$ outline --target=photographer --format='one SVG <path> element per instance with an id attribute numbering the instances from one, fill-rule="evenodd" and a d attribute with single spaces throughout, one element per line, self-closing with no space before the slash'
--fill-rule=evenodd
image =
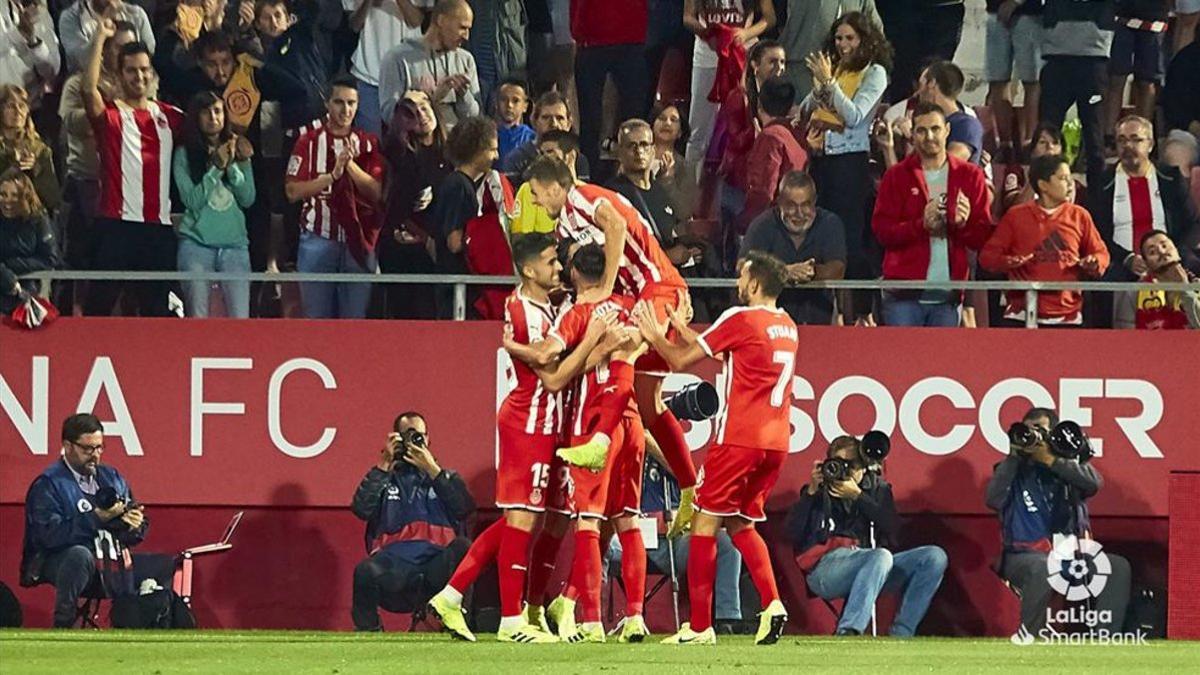
<path id="1" fill-rule="evenodd" d="M 898 537 L 898 522 L 891 487 L 876 468 L 867 466 L 882 459 L 882 455 L 863 450 L 867 445 L 850 436 L 841 436 L 832 441 L 825 461 L 815 461 L 810 481 L 789 513 L 788 528 L 800 568 L 805 572 L 808 587 L 817 595 L 828 600 L 845 597 L 846 601 L 835 634 L 841 636 L 861 635 L 868 625 L 877 596 L 885 590 L 901 594 L 901 601 L 889 631 L 894 638 L 913 636 L 942 580 L 948 559 L 943 549 L 931 545 L 894 553 Z"/>
<path id="2" fill-rule="evenodd" d="M 1103 485 L 1102 478 L 1090 461 L 1091 451 L 1081 433 L 1077 433 L 1075 444 L 1065 440 L 1059 434 L 1059 419 L 1054 410 L 1032 407 L 1020 422 L 1009 429 L 1010 455 L 996 466 L 986 489 L 986 505 L 1000 515 L 1003 549 L 998 571 L 1020 594 L 1022 627 L 1035 635 L 1044 627 L 1051 593 L 1047 563 L 1048 555 L 1062 537 L 1091 538 L 1088 508 L 1085 501 L 1095 495 Z M 1092 609 L 1112 611 L 1112 625 L 1092 626 L 1119 630 L 1123 623 L 1130 585 L 1130 567 L 1127 559 L 1105 550 L 1112 571 Z"/>
<path id="3" fill-rule="evenodd" d="M 100 463 L 104 449 L 103 426 L 95 415 L 80 413 L 67 418 L 62 425 L 62 459 L 49 466 L 30 486 L 25 501 L 25 528 L 21 567 L 21 585 L 27 587 L 49 582 L 56 590 L 54 624 L 55 628 L 69 628 L 75 622 L 79 595 L 102 575 L 105 593 L 111 597 L 122 590 L 112 586 L 119 580 L 133 578 L 118 573 L 130 567 L 128 549 L 144 540 L 148 526 L 143 507 L 135 502 L 128 484 L 115 468 Z"/>
<path id="4" fill-rule="evenodd" d="M 464 522 L 475 510 L 475 504 L 462 478 L 455 472 L 441 468 L 428 446 L 426 420 L 418 412 L 405 412 L 396 418 L 378 463 L 369 470 L 356 491 L 352 504 L 354 515 L 367 522 L 365 541 L 369 556 L 355 567 L 353 581 L 352 618 L 357 631 L 382 631 L 377 608 L 407 611 L 422 607 L 435 592 L 444 586 L 471 544 L 464 534 Z"/>

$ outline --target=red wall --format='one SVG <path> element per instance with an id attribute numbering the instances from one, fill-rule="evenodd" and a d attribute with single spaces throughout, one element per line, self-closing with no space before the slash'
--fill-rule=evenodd
<path id="1" fill-rule="evenodd" d="M 496 356 L 497 325 L 408 322 L 207 321 L 64 319 L 37 333 L 0 328 L 0 580 L 16 588 L 24 492 L 34 476 L 56 457 L 59 421 L 92 401 L 102 420 L 128 423 L 108 430 L 106 460 L 122 469 L 153 520 L 145 550 L 170 552 L 213 540 L 235 510 L 247 510 L 232 551 L 197 561 L 196 607 L 203 626 L 232 628 L 347 628 L 352 567 L 363 554 L 362 527 L 346 509 L 355 485 L 373 461 L 394 413 L 412 407 L 428 414 L 432 446 L 444 465 L 462 471 L 480 504 L 490 504 L 494 481 L 494 411 L 504 378 Z M 1104 442 L 1104 455 L 1094 460 L 1107 482 L 1094 504 L 1097 538 L 1107 547 L 1134 560 L 1136 582 L 1165 588 L 1167 525 L 1166 475 L 1172 469 L 1200 469 L 1194 438 L 1200 437 L 1194 395 L 1200 376 L 1200 335 L 1091 332 L 803 328 L 794 384 L 793 451 L 770 507 L 776 517 L 766 527 L 795 629 L 823 633 L 833 625 L 822 603 L 807 601 L 787 547 L 773 535 L 815 457 L 842 428 L 858 435 L 877 425 L 895 433 L 887 471 L 906 519 L 906 544 L 938 543 L 950 553 L 950 571 L 924 628 L 937 634 L 1010 634 L 1016 621 L 1016 601 L 987 567 L 998 551 L 997 521 L 982 505 L 983 487 L 1001 453 L 1002 427 L 1023 412 L 1029 395 L 1040 404 L 1057 404 Z M 30 625 L 48 625 L 52 590 L 19 591 Z M 651 604 L 652 628 L 667 629 L 667 593 Z M 238 414 L 198 414 L 201 402 L 243 405 Z M 701 461 L 710 429 L 702 423 L 688 433 Z M 223 359 L 224 368 L 199 372 L 200 358 Z M 325 448 L 287 448 L 314 445 L 330 428 L 333 435 Z M 709 365 L 695 374 L 711 379 L 716 370 Z M 287 363 L 304 366 L 282 376 Z"/>

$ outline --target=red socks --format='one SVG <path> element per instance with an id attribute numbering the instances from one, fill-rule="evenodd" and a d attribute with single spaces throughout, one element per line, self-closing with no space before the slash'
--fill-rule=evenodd
<path id="1" fill-rule="evenodd" d="M 476 580 L 483 569 L 497 557 L 502 537 L 507 525 L 503 517 L 490 526 L 473 542 L 464 558 L 456 569 L 448 584 L 460 593 L 464 593 L 472 583 Z"/>
<path id="2" fill-rule="evenodd" d="M 673 414 L 668 409 L 649 425 L 649 430 L 661 449 L 665 458 L 681 489 L 694 487 L 696 480 L 696 470 L 681 426 Z"/>
<path id="3" fill-rule="evenodd" d="M 601 614 L 600 600 L 601 560 L 598 532 L 587 530 L 577 530 L 575 534 L 575 548 L 571 579 L 571 585 L 575 587 L 578 597 L 578 604 L 583 622 L 599 622 Z"/>
<path id="4" fill-rule="evenodd" d="M 532 534 L 507 525 L 500 545 L 497 563 L 501 609 L 501 618 L 521 615 L 529 554 L 528 550 Z"/>
<path id="5" fill-rule="evenodd" d="M 534 607 L 544 605 L 547 586 L 555 567 L 558 552 L 563 538 L 554 536 L 543 529 L 534 541 L 530 560 L 527 602 Z"/>
<path id="6" fill-rule="evenodd" d="M 741 554 L 745 565 L 761 599 L 763 609 L 773 601 L 780 599 L 766 544 L 755 528 L 747 527 L 732 536 L 732 542 Z"/>
<path id="7" fill-rule="evenodd" d="M 712 626 L 712 608 L 715 578 L 716 574 L 717 544 L 714 536 L 705 536 L 693 534 L 690 541 L 687 568 L 688 587 L 691 607 L 690 624 L 694 631 L 701 632 Z"/>
<path id="8" fill-rule="evenodd" d="M 619 537 L 622 549 L 622 576 L 625 588 L 626 600 L 626 616 L 642 615 L 645 595 L 646 571 L 646 553 L 640 530 L 635 528 L 619 533 Z"/>

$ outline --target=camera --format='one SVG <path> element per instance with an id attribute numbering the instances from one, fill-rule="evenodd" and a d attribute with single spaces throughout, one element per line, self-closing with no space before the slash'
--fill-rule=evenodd
<path id="1" fill-rule="evenodd" d="M 875 467 L 881 464 L 883 460 L 887 457 L 890 451 L 890 439 L 886 433 L 876 430 L 872 430 L 863 437 L 860 447 L 860 453 L 870 467 Z"/>
<path id="2" fill-rule="evenodd" d="M 1011 425 L 1008 430 L 1008 437 L 1011 443 L 1016 446 L 1024 455 L 1037 444 L 1048 441 L 1046 433 L 1040 427 L 1032 427 L 1022 422 L 1018 422 Z"/>
<path id="3" fill-rule="evenodd" d="M 114 488 L 110 486 L 100 486 L 95 495 L 95 502 L 98 509 L 107 511 L 113 508 L 116 504 L 122 500 Z M 134 510 L 142 506 L 134 500 L 130 498 L 125 504 L 125 511 Z"/>
<path id="4" fill-rule="evenodd" d="M 1089 440 L 1078 423 L 1068 420 L 1059 423 L 1049 432 L 1037 427 L 1032 427 L 1020 422 L 1011 425 L 1007 433 L 1010 440 L 1022 455 L 1027 455 L 1032 448 L 1040 443 L 1047 443 L 1052 454 L 1058 457 L 1083 461 L 1089 461 L 1094 454 Z"/>
<path id="5" fill-rule="evenodd" d="M 410 429 L 400 433 L 400 438 L 403 444 L 410 444 L 418 447 L 425 448 L 427 444 L 427 440 L 425 434 L 415 429 Z M 402 445 L 401 449 L 404 449 Z"/>
<path id="6" fill-rule="evenodd" d="M 668 408 L 679 420 L 698 421 L 708 419 L 718 412 L 720 403 L 718 394 L 714 386 L 706 382 L 702 381 L 687 385 L 666 402 Z"/>
<path id="7" fill-rule="evenodd" d="M 820 468 L 822 476 L 822 481 L 828 486 L 834 483 L 841 482 L 850 479 L 851 473 L 851 467 L 849 462 L 841 458 L 834 457 L 825 460 L 821 463 Z"/>

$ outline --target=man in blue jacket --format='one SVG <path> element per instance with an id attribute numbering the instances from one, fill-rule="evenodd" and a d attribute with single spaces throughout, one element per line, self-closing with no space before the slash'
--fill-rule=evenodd
<path id="1" fill-rule="evenodd" d="M 104 445 L 102 424 L 94 414 L 80 413 L 69 417 L 63 422 L 61 457 L 36 478 L 28 490 L 25 502 L 25 529 L 21 568 L 21 584 L 26 587 L 48 582 L 56 588 L 54 627 L 71 627 L 75 620 L 78 596 L 96 579 L 101 563 L 107 561 L 128 567 L 129 556 L 126 550 L 144 540 L 148 526 L 143 507 L 136 504 L 127 482 L 115 468 L 100 463 Z M 107 508 L 101 508 L 100 503 L 111 503 Z"/>
<path id="2" fill-rule="evenodd" d="M 353 579 L 352 617 L 356 631 L 382 631 L 378 608 L 408 611 L 423 607 L 432 595 L 444 586 L 470 546 L 470 541 L 463 535 L 465 521 L 475 510 L 475 505 L 463 479 L 455 472 L 443 469 L 429 450 L 426 421 L 418 412 L 404 412 L 396 418 L 378 463 L 364 476 L 353 498 L 352 509 L 355 516 L 366 522 L 365 543 L 369 556 L 355 567 Z"/>

